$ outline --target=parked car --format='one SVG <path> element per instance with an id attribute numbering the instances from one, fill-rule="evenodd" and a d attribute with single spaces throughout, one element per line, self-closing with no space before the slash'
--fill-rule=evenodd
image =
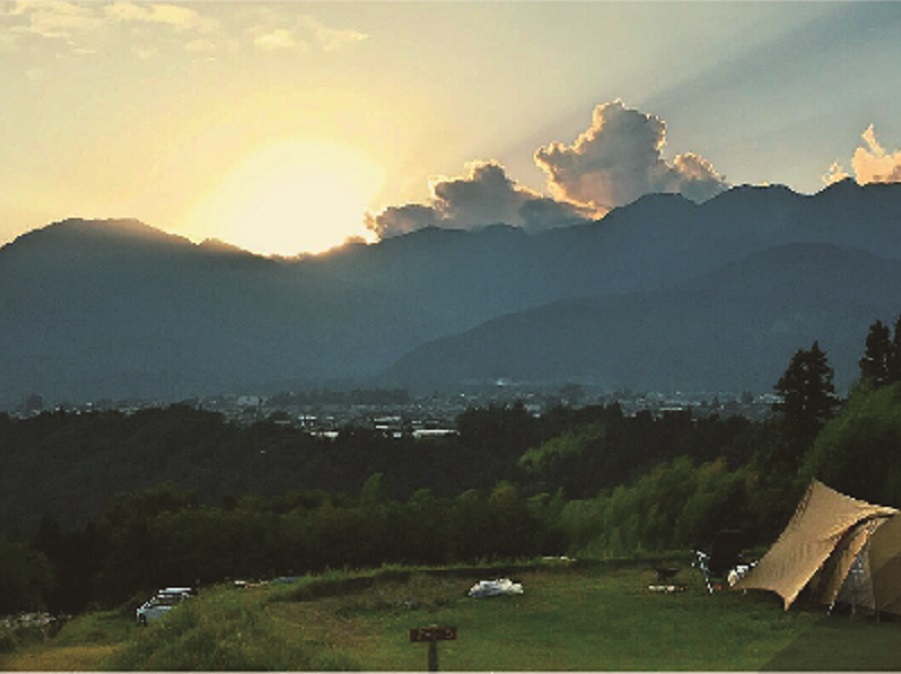
<path id="1" fill-rule="evenodd" d="M 161 589 L 150 599 L 142 604 L 136 611 L 136 620 L 139 625 L 146 626 L 151 622 L 160 618 L 173 608 L 196 594 L 196 590 L 189 587 L 168 587 Z"/>

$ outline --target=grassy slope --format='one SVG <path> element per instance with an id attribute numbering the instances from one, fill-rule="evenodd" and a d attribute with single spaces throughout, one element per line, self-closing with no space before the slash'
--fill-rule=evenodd
<path id="1" fill-rule="evenodd" d="M 461 671 L 636 670 L 901 670 L 901 625 L 840 617 L 824 618 L 822 611 L 782 611 L 780 603 L 768 594 L 705 594 L 695 571 L 684 569 L 678 578 L 690 586 L 685 592 L 667 595 L 647 591 L 654 574 L 641 568 L 595 568 L 525 571 L 515 576 L 526 588 L 522 596 L 472 600 L 464 595 L 472 583 L 491 574 L 458 573 L 439 576 L 395 573 L 339 593 L 343 579 L 333 576 L 331 588 L 317 590 L 312 578 L 297 585 L 243 590 L 213 589 L 151 628 L 142 631 L 114 614 L 87 616 L 70 623 L 56 639 L 0 657 L 0 669 L 78 670 L 83 669 L 346 669 L 421 671 L 426 668 L 427 645 L 409 642 L 408 629 L 431 624 L 457 625 L 459 639 L 438 644 L 440 669 Z"/>
<path id="2" fill-rule="evenodd" d="M 33 632 L 22 646 L 9 653 L 0 653 L 0 671 L 89 671 L 97 669 L 99 664 L 114 654 L 134 632 L 133 624 L 120 612 L 106 611 L 89 613 L 68 622 L 56 637 L 45 641 Z"/>

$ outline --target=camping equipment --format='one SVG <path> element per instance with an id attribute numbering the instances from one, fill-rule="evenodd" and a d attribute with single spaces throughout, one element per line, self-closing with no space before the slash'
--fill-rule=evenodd
<path id="1" fill-rule="evenodd" d="M 502 578 L 493 580 L 482 580 L 472 586 L 468 593 L 470 597 L 487 597 L 494 596 L 523 594 L 523 587 L 521 583 L 515 583 L 507 578 Z"/>
<path id="2" fill-rule="evenodd" d="M 703 575 L 708 590 L 711 594 L 722 587 L 722 582 L 726 580 L 733 571 L 741 566 L 747 567 L 749 565 L 739 565 L 745 537 L 742 532 L 733 530 L 723 530 L 715 534 L 710 554 L 695 549 L 696 562 L 693 564 L 698 567 Z"/>
<path id="3" fill-rule="evenodd" d="M 755 567 L 734 585 L 734 589 L 763 589 L 780 594 L 786 611 L 805 588 L 831 611 L 837 602 L 850 604 L 855 612 L 860 608 L 876 613 L 885 612 L 901 615 L 901 518 L 897 509 L 873 504 L 842 494 L 813 479 L 784 531 Z"/>

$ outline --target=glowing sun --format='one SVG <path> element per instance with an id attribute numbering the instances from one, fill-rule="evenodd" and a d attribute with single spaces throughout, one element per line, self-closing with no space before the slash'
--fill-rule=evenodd
<path id="1" fill-rule="evenodd" d="M 364 216 L 383 179 L 383 170 L 361 153 L 341 143 L 294 139 L 263 147 L 234 166 L 210 193 L 200 200 L 189 217 L 188 229 L 201 234 L 205 238 L 217 238 L 255 253 L 291 256 L 301 253 L 318 253 L 342 244 L 350 238 L 372 239 L 372 233 L 364 226 Z"/>

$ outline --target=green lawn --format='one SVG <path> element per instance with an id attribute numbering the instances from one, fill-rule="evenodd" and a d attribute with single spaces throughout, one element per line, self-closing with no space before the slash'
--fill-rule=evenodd
<path id="1" fill-rule="evenodd" d="M 408 643 L 408 628 L 432 623 L 458 626 L 458 641 L 439 644 L 440 668 L 460 671 L 497 670 L 736 670 L 761 669 L 774 655 L 790 646 L 812 623 L 811 616 L 785 616 L 773 602 L 737 601 L 747 597 L 723 595 L 707 596 L 697 586 L 676 595 L 648 592 L 649 571 L 621 570 L 599 573 L 526 573 L 518 577 L 527 589 L 522 596 L 476 599 L 462 597 L 470 582 L 458 581 L 445 606 L 425 605 L 415 610 L 355 616 L 368 629 L 369 637 L 360 651 L 364 668 L 375 670 L 414 670 L 426 668 L 426 645 Z"/>
<path id="2" fill-rule="evenodd" d="M 821 609 L 783 611 L 779 599 L 766 593 L 707 595 L 696 571 L 685 567 L 676 579 L 688 585 L 684 592 L 665 594 L 648 591 L 654 573 L 643 567 L 619 568 L 598 565 L 567 569 L 527 570 L 512 576 L 524 584 L 524 595 L 471 600 L 465 593 L 474 582 L 493 574 L 460 571 L 439 575 L 393 571 L 345 586 L 346 577 L 335 573 L 326 586 L 308 578 L 293 586 L 273 586 L 244 590 L 213 588 L 147 630 L 127 625 L 101 632 L 97 617 L 84 616 L 65 627 L 57 638 L 0 657 L 0 669 L 154 669 L 254 670 L 344 669 L 422 671 L 427 668 L 427 644 L 409 642 L 409 629 L 433 624 L 457 626 L 459 639 L 437 645 L 441 670 L 469 671 L 728 670 L 901 670 L 901 624 L 840 616 L 826 617 Z M 62 667 L 67 651 L 80 659 Z"/>

